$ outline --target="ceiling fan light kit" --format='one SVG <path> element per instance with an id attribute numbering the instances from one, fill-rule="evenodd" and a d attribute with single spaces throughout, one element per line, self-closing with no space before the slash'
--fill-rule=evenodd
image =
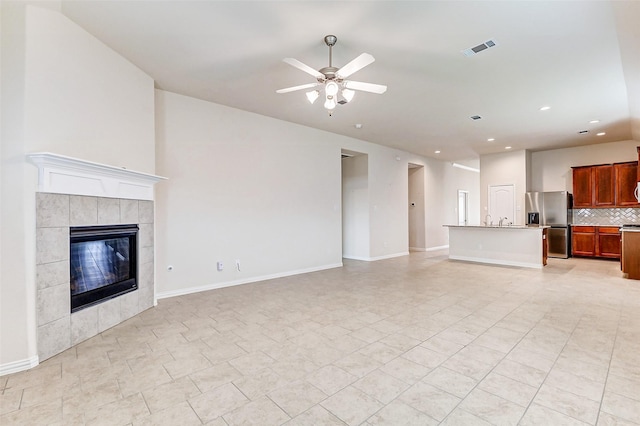
<path id="1" fill-rule="evenodd" d="M 312 105 L 319 96 L 319 91 L 317 90 L 312 91 L 306 92 L 307 99 L 308 99 Z"/>
<path id="2" fill-rule="evenodd" d="M 293 58 L 284 58 L 284 62 L 309 74 L 316 78 L 317 82 L 277 90 L 276 93 L 285 93 L 312 88 L 319 86 L 324 86 L 325 101 L 324 106 L 331 116 L 337 104 L 344 104 L 350 102 L 354 97 L 356 91 L 363 91 L 382 95 L 388 87 L 384 85 L 347 80 L 346 78 L 375 61 L 374 57 L 367 53 L 361 54 L 341 68 L 333 67 L 332 62 L 332 49 L 337 41 L 336 35 L 328 35 L 323 38 L 325 43 L 329 48 L 329 66 L 316 70 Z M 320 96 L 320 89 L 306 92 L 307 98 L 312 105 Z"/>

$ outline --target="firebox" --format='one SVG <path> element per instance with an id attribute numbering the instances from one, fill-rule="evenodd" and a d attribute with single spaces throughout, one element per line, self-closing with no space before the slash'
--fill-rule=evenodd
<path id="1" fill-rule="evenodd" d="M 119 225 L 76 227 L 70 227 L 70 279 L 71 313 L 82 309 L 138 289 L 137 278 L 137 243 L 138 225 L 133 225 Z"/>

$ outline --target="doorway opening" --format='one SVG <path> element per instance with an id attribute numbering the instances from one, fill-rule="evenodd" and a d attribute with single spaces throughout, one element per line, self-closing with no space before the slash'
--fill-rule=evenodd
<path id="1" fill-rule="evenodd" d="M 408 167 L 408 231 L 409 251 L 426 251 L 426 235 L 425 212 L 425 173 L 424 166 L 410 163 L 409 162 Z"/>
<path id="2" fill-rule="evenodd" d="M 342 150 L 342 257 L 347 259 L 364 260 L 370 260 L 370 238 L 368 160 L 368 155 L 352 151 Z"/>
<path id="3" fill-rule="evenodd" d="M 469 200 L 469 192 L 465 190 L 458 190 L 458 208 L 457 206 L 458 213 L 458 225 L 463 226 L 468 225 L 469 215 L 469 206 L 468 208 Z"/>

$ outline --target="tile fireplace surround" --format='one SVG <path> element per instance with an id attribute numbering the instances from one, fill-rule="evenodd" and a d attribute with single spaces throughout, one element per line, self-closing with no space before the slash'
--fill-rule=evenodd
<path id="1" fill-rule="evenodd" d="M 47 152 L 27 154 L 28 160 L 38 167 L 38 188 L 36 194 L 36 283 L 37 349 L 39 361 L 45 360 L 126 320 L 153 306 L 155 302 L 154 275 L 154 185 L 167 178 Z M 138 289 L 70 314 L 70 226 L 115 225 L 138 224 Z"/>
<path id="2" fill-rule="evenodd" d="M 39 192 L 36 196 L 36 236 L 37 330 L 38 356 L 41 361 L 59 353 L 153 306 L 154 302 L 154 201 L 47 193 Z M 69 250 L 69 226 L 108 225 L 112 224 L 138 224 L 138 290 L 117 297 L 74 313 L 70 313 Z"/>

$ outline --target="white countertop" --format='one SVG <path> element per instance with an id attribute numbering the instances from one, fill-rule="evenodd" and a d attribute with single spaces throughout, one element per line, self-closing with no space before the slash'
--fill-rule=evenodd
<path id="1" fill-rule="evenodd" d="M 536 226 L 516 225 L 504 226 L 492 225 L 488 226 L 482 225 L 443 225 L 444 227 L 461 228 L 468 228 L 491 229 L 515 229 L 520 230 L 525 229 L 538 230 L 548 228 L 551 226 Z"/>
<path id="2" fill-rule="evenodd" d="M 622 227 L 622 225 L 618 224 L 571 224 L 568 226 L 577 227 L 581 226 L 598 227 Z"/>

